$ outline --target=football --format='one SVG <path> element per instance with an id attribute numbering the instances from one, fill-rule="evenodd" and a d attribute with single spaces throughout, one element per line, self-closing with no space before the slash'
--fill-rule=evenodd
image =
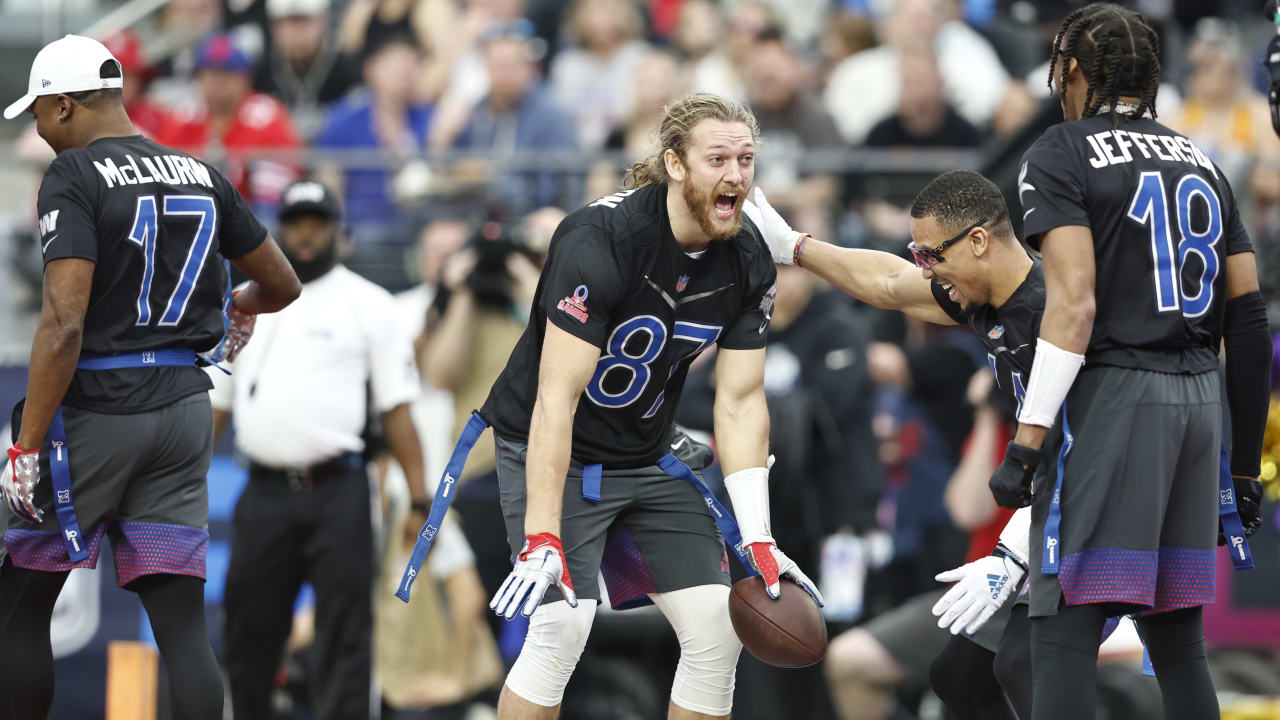
<path id="1" fill-rule="evenodd" d="M 729 601 L 729 610 L 732 626 L 746 649 L 758 659 L 773 666 L 791 668 L 805 667 L 819 662 L 825 655 L 828 640 L 825 621 L 815 601 L 802 587 L 787 578 L 782 579 L 780 597 L 776 600 L 769 597 L 762 579 L 758 577 L 748 577 L 733 584 Z"/>

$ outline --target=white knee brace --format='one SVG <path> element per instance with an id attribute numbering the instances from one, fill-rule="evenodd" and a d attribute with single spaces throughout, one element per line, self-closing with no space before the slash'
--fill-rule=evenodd
<path id="1" fill-rule="evenodd" d="M 731 625 L 728 614 L 729 586 L 705 585 L 672 592 L 651 594 L 652 599 L 667 618 L 675 631 L 681 647 L 681 654 L 671 692 L 671 700 L 677 706 L 699 713 L 715 716 L 728 716 L 732 709 L 736 666 L 742 646 Z"/>
<path id="2" fill-rule="evenodd" d="M 529 630 L 520 654 L 507 676 L 505 685 L 522 698 L 545 708 L 561 704 L 565 688 L 586 644 L 594 618 L 597 601 L 589 599 L 580 599 L 577 608 L 572 608 L 563 600 L 539 606 L 530 619 Z"/>

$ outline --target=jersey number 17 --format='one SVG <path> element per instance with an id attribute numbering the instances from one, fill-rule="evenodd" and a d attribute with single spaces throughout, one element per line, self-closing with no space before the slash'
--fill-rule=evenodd
<path id="1" fill-rule="evenodd" d="M 1218 196 L 1211 185 L 1197 173 L 1186 173 L 1177 180 L 1174 193 L 1174 207 L 1179 239 L 1175 253 L 1165 185 L 1161 171 L 1148 171 L 1142 173 L 1127 214 L 1128 218 L 1149 229 L 1154 263 L 1154 279 L 1158 313 L 1180 310 L 1186 318 L 1201 317 L 1212 307 L 1214 282 L 1219 271 L 1219 263 L 1215 249 L 1223 234 L 1222 209 Z M 1202 270 L 1193 296 L 1188 296 L 1181 277 L 1181 271 L 1189 254 L 1200 256 Z M 1203 202 L 1207 210 L 1207 225 L 1199 229 L 1192 227 L 1192 209 L 1197 200 Z"/>
<path id="2" fill-rule="evenodd" d="M 159 318 L 158 327 L 176 326 L 181 322 L 211 247 L 217 224 L 217 209 L 213 198 L 206 195 L 171 195 L 162 197 L 163 216 L 193 217 L 197 219 L 195 234 L 191 242 L 178 280 Z M 160 220 L 156 195 L 141 195 L 137 199 L 134 223 L 127 239 L 141 249 L 144 263 L 143 275 L 136 306 L 138 315 L 136 326 L 147 326 L 151 320 L 150 294 L 155 268 L 155 255 Z"/>

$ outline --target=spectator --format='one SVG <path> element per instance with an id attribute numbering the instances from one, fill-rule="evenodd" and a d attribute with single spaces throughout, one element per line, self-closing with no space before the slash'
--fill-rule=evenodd
<path id="1" fill-rule="evenodd" d="M 467 222 L 459 218 L 445 217 L 428 222 L 419 232 L 416 256 L 419 284 L 413 288 L 396 295 L 397 311 L 406 335 L 413 339 L 415 355 L 423 382 L 423 393 L 410 407 L 423 444 L 428 480 L 439 478 L 457 437 L 453 433 L 454 404 L 452 396 L 448 391 L 432 386 L 423 372 L 428 337 L 425 332 L 428 313 L 439 290 L 442 270 L 448 259 L 464 245 L 469 236 L 470 228 Z M 392 475 L 400 473 L 398 465 Z"/>
<path id="2" fill-rule="evenodd" d="M 649 46 L 639 40 L 642 30 L 642 20 L 636 7 L 627 0 L 578 0 L 571 11 L 569 25 L 577 46 L 560 52 L 551 64 L 549 85 L 553 98 L 575 116 L 581 146 L 588 150 L 601 148 L 611 131 L 617 127 L 633 99 L 637 68 L 645 56 Z"/>
<path id="3" fill-rule="evenodd" d="M 490 40 L 484 49 L 490 80 L 490 92 L 473 110 L 470 120 L 454 143 L 457 148 L 466 151 L 480 151 L 491 155 L 493 162 L 486 167 L 480 164 L 480 172 L 492 178 L 495 183 L 495 196 L 512 213 L 526 212 L 540 206 L 573 207 L 580 201 L 580 179 L 570 171 L 540 170 L 521 170 L 498 172 L 504 157 L 518 152 L 576 150 L 578 146 L 573 119 L 554 103 L 542 88 L 529 40 L 518 35 L 501 35 Z M 527 155 L 519 159 L 519 163 L 531 163 Z"/>
<path id="4" fill-rule="evenodd" d="M 635 70 L 631 83 L 635 88 L 630 110 L 605 141 L 605 150 L 622 151 L 629 161 L 639 161 L 649 152 L 663 107 L 685 93 L 680 63 L 667 51 L 652 50 L 643 57 Z"/>
<path id="5" fill-rule="evenodd" d="M 455 412 L 450 435 L 456 438 L 473 409 L 481 406 L 525 329 L 546 249 L 524 246 L 499 222 L 487 222 L 467 249 L 453 256 L 444 267 L 419 356 L 419 366 L 429 385 L 453 394 Z M 508 573 L 510 554 L 502 515 L 498 510 L 498 487 L 494 446 L 486 436 L 474 445 L 459 483 L 455 508 L 462 517 L 467 540 L 480 559 L 479 569 L 486 588 L 494 593 Z M 564 212 L 552 209 L 552 218 L 563 219 Z M 490 613 L 489 618 L 497 629 L 499 619 Z"/>
<path id="6" fill-rule="evenodd" d="M 400 571 L 409 560 L 416 528 L 405 528 L 403 513 L 391 512 L 390 546 L 382 580 L 376 593 L 375 646 L 384 720 L 445 720 L 466 718 L 472 704 L 486 693 L 495 698 L 503 677 L 503 665 L 490 629 L 485 622 L 488 597 L 477 572 L 475 558 L 451 514 L 443 525 L 416 585 L 412 604 L 403 603 L 394 593 L 400 581 Z"/>
<path id="7" fill-rule="evenodd" d="M 1168 126 L 1185 134 L 1225 173 L 1234 188 L 1249 188 L 1249 173 L 1257 156 L 1266 154 L 1274 158 L 1277 154 L 1266 101 L 1248 85 L 1242 50 L 1243 39 L 1235 26 L 1214 17 L 1199 21 L 1187 58 L 1190 72 L 1185 84 L 1186 96 L 1180 108 L 1167 119 Z M 1277 185 L 1275 180 L 1259 178 L 1263 187 Z"/>
<path id="8" fill-rule="evenodd" d="M 944 90 L 943 81 L 935 59 L 927 53 L 902 56 L 899 63 L 898 111 L 873 126 L 866 139 L 866 145 L 872 147 L 974 147 L 981 144 L 981 137 L 977 130 L 948 103 Z"/>
<path id="9" fill-rule="evenodd" d="M 161 106 L 147 99 L 146 94 L 147 87 L 152 78 L 153 69 L 148 62 L 140 40 L 136 32 L 130 29 L 126 29 L 103 39 L 103 43 L 121 64 L 124 75 L 122 93 L 126 111 L 135 127 L 145 135 L 153 137 L 163 124 L 165 112 Z"/>
<path id="10" fill-rule="evenodd" d="M 331 110 L 314 144 L 317 149 L 384 151 L 384 156 L 404 160 L 419 154 L 425 147 L 432 116 L 432 107 L 413 101 L 415 74 L 420 62 L 420 53 L 406 35 L 390 37 L 367 55 L 363 65 L 367 90 L 351 95 Z M 402 210 L 394 203 L 391 189 L 392 173 L 383 167 L 386 157 L 364 157 L 343 162 L 342 185 L 349 222 L 354 226 L 384 226 L 400 219 Z"/>
<path id="11" fill-rule="evenodd" d="M 232 36 L 224 33 L 211 36 L 201 44 L 196 56 L 196 78 L 200 99 L 180 105 L 165 121 L 156 138 L 160 143 L 226 166 L 226 176 L 255 208 L 274 207 L 284 188 L 299 175 L 289 151 L 297 150 L 302 143 L 287 109 L 276 98 L 252 91 L 250 59 L 236 44 Z"/>
<path id="12" fill-rule="evenodd" d="M 822 33 L 819 40 L 820 72 L 820 87 L 825 87 L 832 71 L 845 58 L 875 46 L 877 42 L 872 24 L 866 17 L 846 12 L 841 12 L 830 19 Z"/>
<path id="13" fill-rule="evenodd" d="M 430 48 L 432 0 L 353 0 L 347 5 L 339 27 L 339 45 L 342 52 L 349 55 L 360 57 L 393 38 L 408 37 L 413 45 L 422 51 Z"/>
<path id="14" fill-rule="evenodd" d="M 989 42 L 974 30 L 955 17 L 955 0 L 896 0 L 891 9 L 876 26 L 882 45 L 855 54 L 842 61 L 832 73 L 824 95 L 825 106 L 835 119 L 846 141 L 860 145 L 873 125 L 891 114 L 898 103 L 900 80 L 899 62 L 902 57 L 930 50 L 936 56 L 947 98 L 962 116 L 977 127 L 986 128 L 1010 90 L 1010 77 Z"/>
<path id="15" fill-rule="evenodd" d="M 755 181 L 777 196 L 781 204 L 828 204 L 836 198 L 838 184 L 834 176 L 824 174 L 804 178 L 806 154 L 845 146 L 833 120 L 821 104 L 808 90 L 808 69 L 776 33 L 765 33 L 747 58 L 745 69 L 749 94 L 766 142 L 761 149 L 762 162 Z"/>
<path id="16" fill-rule="evenodd" d="M 270 49 L 258 62 L 255 73 L 255 85 L 258 91 L 275 95 L 288 107 L 303 137 L 310 140 L 318 131 L 325 107 L 343 97 L 360 79 L 355 61 L 340 51 L 329 34 L 329 0 L 267 0 L 267 11 L 271 41 Z"/>
<path id="17" fill-rule="evenodd" d="M 676 37 L 676 45 L 683 54 L 687 63 L 690 92 L 712 92 L 738 100 L 746 99 L 746 90 L 738 69 L 721 47 L 726 31 L 725 24 L 718 6 L 709 0 L 689 0 L 681 7 L 680 20 Z"/>

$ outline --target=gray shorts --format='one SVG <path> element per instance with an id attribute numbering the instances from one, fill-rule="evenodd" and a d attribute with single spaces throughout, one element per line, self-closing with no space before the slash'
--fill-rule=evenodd
<path id="1" fill-rule="evenodd" d="M 1214 602 L 1220 448 L 1222 437 L 1218 374 L 1179 375 L 1103 366 L 1082 371 L 1065 404 L 1074 442 L 1069 454 L 1062 458 L 1063 436 L 1061 418 L 1044 443 L 1048 462 L 1036 478 L 1030 543 L 1031 617 L 1055 615 L 1060 605 L 1115 603 L 1116 613 L 1172 610 Z M 1050 516 L 1059 463 L 1063 466 L 1056 575 L 1044 575 L 1046 528 Z"/>
<path id="2" fill-rule="evenodd" d="M 649 604 L 648 593 L 667 592 L 708 584 L 729 585 L 728 561 L 721 536 L 701 494 L 686 482 L 666 474 L 657 465 L 634 469 L 603 471 L 599 503 L 583 499 L 583 466 L 573 461 L 568 472 L 563 498 L 561 537 L 577 597 L 601 600 L 597 576 L 603 574 L 612 607 L 621 610 Z M 525 467 L 528 445 L 495 436 L 500 498 L 512 557 L 523 547 L 526 502 Z M 543 603 L 563 599 L 556 587 L 548 588 Z"/>
<path id="3" fill-rule="evenodd" d="M 946 591 L 945 587 L 915 596 L 893 609 L 876 616 L 862 626 L 893 658 L 903 672 L 902 685 L 913 691 L 927 688 L 931 664 L 947 643 L 951 636 L 948 630 L 939 628 L 931 609 Z"/>
<path id="4" fill-rule="evenodd" d="M 40 463 L 41 479 L 35 490 L 36 505 L 44 512 L 42 523 L 33 526 L 11 514 L 3 543 L 16 566 L 55 573 L 81 567 L 96 567 L 104 534 L 110 538 L 118 581 L 121 586 L 143 575 L 165 573 L 205 577 L 208 507 L 206 478 L 213 449 L 212 411 L 207 392 L 199 392 L 158 410 L 128 415 L 101 414 L 67 407 L 63 409 L 73 502 L 88 558 L 73 563 L 66 552 L 55 509 L 48 453 L 42 453 Z"/>

